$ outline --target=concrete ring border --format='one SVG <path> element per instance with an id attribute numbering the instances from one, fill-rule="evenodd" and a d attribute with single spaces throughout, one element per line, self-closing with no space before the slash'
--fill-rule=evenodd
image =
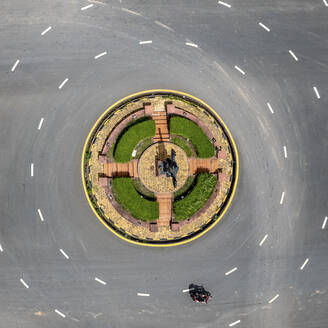
<path id="1" fill-rule="evenodd" d="M 112 105 L 97 119 L 89 133 L 83 147 L 81 162 L 81 171 L 82 183 L 85 195 L 92 210 L 100 222 L 109 230 L 118 237 L 132 244 L 153 247 L 168 247 L 182 245 L 192 241 L 202 236 L 217 224 L 228 210 L 235 195 L 239 176 L 239 160 L 238 151 L 234 140 L 229 130 L 224 122 L 218 114 L 208 105 L 203 101 L 198 98 L 186 93 L 179 91 L 167 89 L 153 89 L 138 92 L 125 97 L 119 100 Z M 188 100 L 188 98 L 200 105 L 202 108 L 209 109 L 214 117 L 218 120 L 225 133 L 229 136 L 228 140 L 231 147 L 232 154 L 235 161 L 233 161 L 234 171 L 233 187 L 229 191 L 230 196 L 223 209 L 219 209 L 218 213 L 213 216 L 209 222 L 199 229 L 187 235 L 184 235 L 175 241 L 164 241 L 155 244 L 150 241 L 142 241 L 132 237 L 128 238 L 123 236 L 120 228 L 105 221 L 96 210 L 92 203 L 88 193 L 85 180 L 86 176 L 85 171 L 85 154 L 87 149 L 93 141 L 92 137 L 96 134 L 104 121 L 105 116 L 112 110 L 113 114 L 117 111 L 130 100 L 131 101 L 136 98 L 156 95 L 157 94 L 169 95 L 168 94 L 181 96 L 184 99 Z"/>

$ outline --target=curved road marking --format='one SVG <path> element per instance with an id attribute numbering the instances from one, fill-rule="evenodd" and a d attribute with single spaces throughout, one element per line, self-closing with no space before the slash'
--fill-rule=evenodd
<path id="1" fill-rule="evenodd" d="M 220 4 L 226 7 L 231 8 L 231 5 L 227 3 L 222 1 L 218 1 L 218 4 Z"/>
<path id="2" fill-rule="evenodd" d="M 26 288 L 28 289 L 29 287 L 29 285 L 21 278 L 20 277 L 20 281 L 25 287 Z"/>
<path id="3" fill-rule="evenodd" d="M 241 74 L 245 75 L 245 72 L 239 67 L 235 65 L 234 68 L 240 72 Z"/>
<path id="4" fill-rule="evenodd" d="M 289 54 L 296 60 L 294 61 L 298 61 L 298 58 L 292 50 L 289 50 Z"/>
<path id="5" fill-rule="evenodd" d="M 174 32 L 174 30 L 170 27 L 164 24 L 159 21 L 155 21 L 155 25 L 156 23 L 157 25 L 162 27 L 172 32 Z"/>
<path id="6" fill-rule="evenodd" d="M 198 45 L 192 42 L 186 42 L 185 45 L 193 47 L 198 48 Z"/>
<path id="7" fill-rule="evenodd" d="M 66 315 L 57 309 L 53 310 L 59 315 L 64 318 L 66 317 Z"/>
<path id="8" fill-rule="evenodd" d="M 259 245 L 260 246 L 262 246 L 266 239 L 267 239 L 268 235 L 267 233 L 260 242 Z"/>
<path id="9" fill-rule="evenodd" d="M 304 269 L 307 264 L 309 260 L 309 258 L 307 258 L 304 262 L 300 268 L 301 271 Z"/>
<path id="10" fill-rule="evenodd" d="M 38 130 L 40 130 L 42 126 L 44 119 L 45 118 L 41 118 L 41 119 L 38 126 Z"/>
<path id="11" fill-rule="evenodd" d="M 103 56 L 107 55 L 107 51 L 105 51 L 95 56 L 94 59 L 97 59 Z"/>
<path id="12" fill-rule="evenodd" d="M 20 62 L 20 61 L 18 58 L 13 66 L 12 65 L 11 71 L 14 72 L 17 66 Z"/>
<path id="13" fill-rule="evenodd" d="M 225 273 L 226 276 L 229 275 L 234 272 L 237 271 L 238 268 L 236 267 L 231 270 Z"/>
<path id="14" fill-rule="evenodd" d="M 274 109 L 273 111 L 272 107 L 268 101 L 267 105 L 271 113 L 274 114 Z"/>
<path id="15" fill-rule="evenodd" d="M 60 249 L 60 251 L 65 258 L 68 259 L 69 259 L 69 256 L 65 253 L 63 249 Z"/>
<path id="16" fill-rule="evenodd" d="M 272 299 L 268 301 L 269 304 L 273 303 L 280 295 L 278 294 L 276 294 Z"/>
<path id="17" fill-rule="evenodd" d="M 258 25 L 260 26 L 268 32 L 270 32 L 270 28 L 265 25 L 261 22 L 259 22 Z"/>
<path id="18" fill-rule="evenodd" d="M 67 78 L 59 85 L 58 89 L 62 89 L 62 87 L 66 84 L 69 79 Z"/>
<path id="19" fill-rule="evenodd" d="M 44 30 L 41 34 L 42 37 L 44 35 L 51 30 L 53 28 L 50 26 Z"/>
<path id="20" fill-rule="evenodd" d="M 43 223 L 44 219 L 44 218 L 42 214 L 40 209 L 38 209 L 38 213 L 40 218 Z"/>
<path id="21" fill-rule="evenodd" d="M 95 281 L 96 281 L 104 285 L 107 285 L 107 282 L 104 281 L 96 277 L 95 276 Z"/>
<path id="22" fill-rule="evenodd" d="M 315 93 L 317 98 L 320 99 L 320 95 L 318 90 L 317 87 L 314 86 L 313 89 Z"/>
<path id="23" fill-rule="evenodd" d="M 83 11 L 90 8 L 94 6 L 94 4 L 90 4 L 81 8 L 81 11 Z"/>

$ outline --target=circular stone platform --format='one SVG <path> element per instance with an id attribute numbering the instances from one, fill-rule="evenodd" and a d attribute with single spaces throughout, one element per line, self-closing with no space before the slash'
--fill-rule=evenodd
<path id="1" fill-rule="evenodd" d="M 138 161 L 138 175 L 144 186 L 155 193 L 163 193 L 174 192 L 182 187 L 185 183 L 187 179 L 189 171 L 188 159 L 184 151 L 178 146 L 169 142 L 159 142 L 152 145 L 145 150 Z M 173 148 L 176 153 L 176 162 L 178 166 L 177 181 L 177 187 L 174 188 L 171 177 L 166 177 L 166 175 L 160 175 L 156 163 L 167 159 L 170 155 Z"/>

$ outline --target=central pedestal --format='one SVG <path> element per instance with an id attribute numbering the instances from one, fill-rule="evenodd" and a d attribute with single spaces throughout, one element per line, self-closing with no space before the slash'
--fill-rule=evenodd
<path id="1" fill-rule="evenodd" d="M 174 192 L 182 187 L 186 182 L 189 172 L 189 166 L 187 157 L 184 151 L 178 146 L 169 142 L 160 142 L 152 145 L 144 151 L 138 162 L 138 175 L 144 186 L 155 193 L 169 193 Z M 179 168 L 176 179 L 178 185 L 174 188 L 171 177 L 168 177 L 164 174 L 159 174 L 158 165 L 160 162 L 164 161 L 171 156 L 171 151 L 173 148 L 176 153 L 175 159 Z"/>

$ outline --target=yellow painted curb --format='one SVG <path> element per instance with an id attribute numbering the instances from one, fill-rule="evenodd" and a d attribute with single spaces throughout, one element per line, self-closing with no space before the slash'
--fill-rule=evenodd
<path id="1" fill-rule="evenodd" d="M 96 216 L 99 220 L 104 226 L 118 237 L 132 244 L 141 246 L 154 247 L 169 247 L 181 245 L 188 243 L 202 236 L 211 229 L 219 222 L 226 212 L 230 205 L 235 194 L 239 176 L 239 158 L 237 148 L 233 138 L 229 130 L 224 122 L 218 114 L 208 105 L 203 101 L 198 98 L 186 93 L 178 91 L 167 89 L 156 89 L 152 90 L 147 90 L 135 93 L 125 97 L 116 102 L 112 105 L 101 115 L 93 126 L 88 135 L 83 148 L 81 162 L 81 174 L 83 187 L 85 195 L 91 208 Z M 151 93 L 170 93 L 188 97 L 195 100 L 201 104 L 206 108 L 209 108 L 212 112 L 218 119 L 224 128 L 226 133 L 228 134 L 233 146 L 236 159 L 236 168 L 235 181 L 231 195 L 229 200 L 224 209 L 216 221 L 203 231 L 195 236 L 189 239 L 180 242 L 163 244 L 146 244 L 141 242 L 137 242 L 124 237 L 109 226 L 98 214 L 92 204 L 87 192 L 84 176 L 84 167 L 83 167 L 86 148 L 89 140 L 94 130 L 103 119 L 108 112 L 119 104 L 131 98 L 145 96 Z"/>

